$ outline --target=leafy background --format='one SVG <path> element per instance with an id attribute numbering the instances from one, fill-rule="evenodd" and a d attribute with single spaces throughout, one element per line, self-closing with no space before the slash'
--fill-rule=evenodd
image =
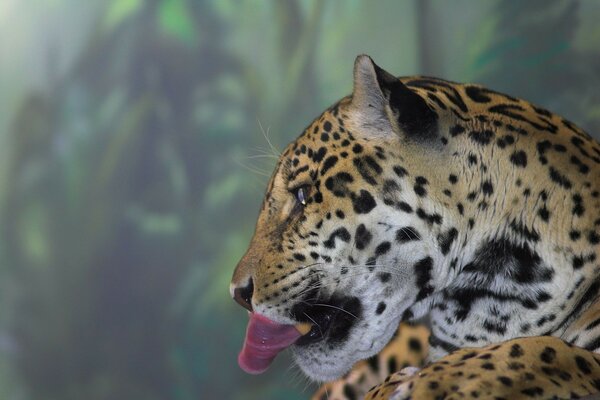
<path id="1" fill-rule="evenodd" d="M 600 134 L 600 5 L 599 1 L 513 0 L 301 1 L 217 0 L 1 0 L 0 5 L 0 323 L 0 399 L 44 399 L 228 399 L 307 398 L 312 388 L 283 356 L 265 376 L 249 377 L 235 365 L 246 322 L 245 312 L 228 297 L 228 280 L 249 239 L 274 155 L 323 109 L 350 91 L 353 58 L 364 51 L 392 73 L 435 75 L 458 81 L 473 81 L 536 102 L 573 120 L 593 134 Z"/>

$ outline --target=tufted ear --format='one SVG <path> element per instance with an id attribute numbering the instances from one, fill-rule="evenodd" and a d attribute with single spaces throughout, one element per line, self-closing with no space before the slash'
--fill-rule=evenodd
<path id="1" fill-rule="evenodd" d="M 364 117 L 364 123 L 380 130 L 392 130 L 415 139 L 425 139 L 435 135 L 437 124 L 437 114 L 429 108 L 425 100 L 402 83 L 399 79 L 377 66 L 368 55 L 360 55 L 355 59 L 354 72 L 354 86 L 352 98 L 352 104 Z"/>

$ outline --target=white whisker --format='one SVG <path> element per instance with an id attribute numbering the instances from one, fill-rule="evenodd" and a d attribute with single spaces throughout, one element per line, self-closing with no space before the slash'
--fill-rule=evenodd
<path id="1" fill-rule="evenodd" d="M 257 154 L 259 155 L 247 156 L 244 158 L 248 159 L 265 158 L 271 158 L 276 159 L 280 158 L 276 156 L 271 154 Z"/>
<path id="2" fill-rule="evenodd" d="M 273 152 L 273 153 L 278 159 L 281 152 L 276 149 L 269 138 L 268 135 L 270 128 L 271 127 L 268 127 L 266 133 L 259 119 L 257 118 L 258 123 L 262 133 L 269 146 Z"/>
<path id="3" fill-rule="evenodd" d="M 319 324 L 313 319 L 308 315 L 305 313 L 303 313 L 306 317 L 310 319 L 318 328 L 321 335 L 322 338 L 324 336 L 321 328 Z"/>
<path id="4" fill-rule="evenodd" d="M 256 174 L 270 178 L 270 174 L 265 171 L 259 169 L 245 164 L 239 160 L 234 159 L 234 162 L 246 169 Z"/>
<path id="5" fill-rule="evenodd" d="M 339 307 L 331 305 L 320 303 L 314 303 L 309 305 L 316 306 L 329 307 L 344 312 L 358 320 L 359 318 L 350 312 Z"/>

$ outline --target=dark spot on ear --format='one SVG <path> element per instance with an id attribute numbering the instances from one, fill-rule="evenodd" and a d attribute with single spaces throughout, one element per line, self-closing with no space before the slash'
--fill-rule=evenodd
<path id="1" fill-rule="evenodd" d="M 378 83 L 381 91 L 388 101 L 389 106 L 393 111 L 397 123 L 404 131 L 407 136 L 419 141 L 429 139 L 436 135 L 438 115 L 428 106 L 426 101 L 415 92 L 411 90 L 398 79 L 380 68 L 380 67 L 373 63 Z M 462 102 L 461 98 L 455 100 Z"/>

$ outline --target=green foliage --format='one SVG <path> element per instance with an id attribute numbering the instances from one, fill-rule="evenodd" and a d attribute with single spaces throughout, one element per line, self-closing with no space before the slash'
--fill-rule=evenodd
<path id="1" fill-rule="evenodd" d="M 185 43 L 193 45 L 197 38 L 197 33 L 195 27 L 195 22 L 191 16 L 186 0 L 163 0 L 160 4 L 157 16 L 158 16 L 159 25 L 163 31 Z"/>
<path id="2" fill-rule="evenodd" d="M 598 48 L 586 49 L 577 45 L 577 33 L 582 16 L 579 1 L 547 0 L 537 0 L 524 3 L 517 0 L 501 0 L 496 3 L 493 16 L 486 21 L 482 22 L 480 40 L 475 42 L 472 54 L 476 54 L 469 68 L 479 81 L 497 89 L 529 100 L 564 115 L 591 132 L 600 132 L 600 119 L 591 111 L 600 101 L 600 95 L 595 84 L 586 85 L 582 82 L 599 82 L 599 69 Z"/>
<path id="3" fill-rule="evenodd" d="M 139 10 L 144 0 L 112 0 L 107 10 L 104 20 L 105 29 L 110 30 L 114 29 L 118 25 Z"/>

